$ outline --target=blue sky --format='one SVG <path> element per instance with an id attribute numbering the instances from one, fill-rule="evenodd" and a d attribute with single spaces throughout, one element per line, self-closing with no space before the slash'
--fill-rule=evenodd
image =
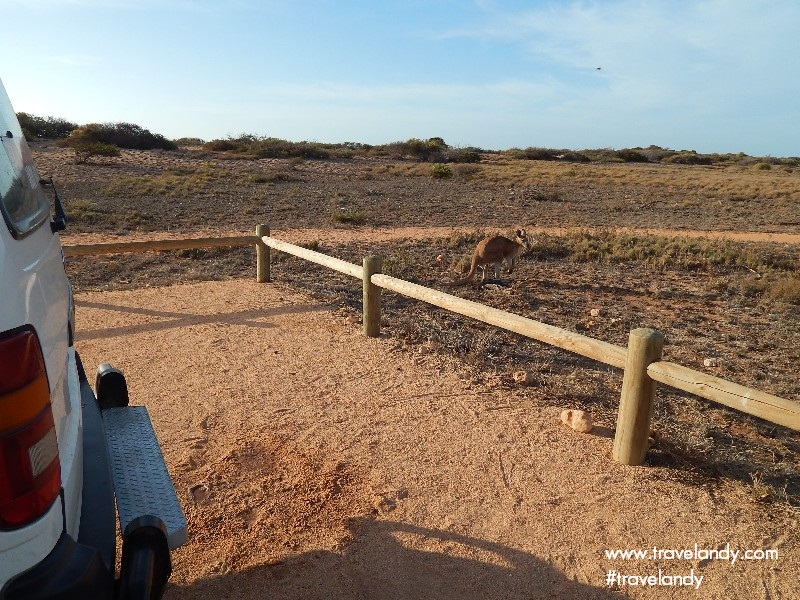
<path id="1" fill-rule="evenodd" d="M 656 145 L 707 152 L 742 152 L 758 156 L 800 156 L 800 3 L 795 0 L 748 1 L 744 0 L 670 1 L 422 0 L 0 0 L 4 52 L 0 58 L 0 75 L 16 110 L 78 122 L 132 122 L 172 138 L 190 136 L 211 139 L 250 133 L 300 141 L 384 143 L 412 138 L 443 137 L 449 145 L 500 149 L 535 146 L 575 149 Z"/>

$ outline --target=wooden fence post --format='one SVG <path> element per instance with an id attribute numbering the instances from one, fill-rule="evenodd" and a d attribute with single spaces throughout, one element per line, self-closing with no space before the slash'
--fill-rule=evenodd
<path id="1" fill-rule="evenodd" d="M 264 236 L 269 236 L 269 226 L 262 224 L 256 225 L 256 235 L 259 239 L 256 245 L 257 263 L 257 282 L 260 283 L 270 282 L 270 248 L 260 239 Z"/>
<path id="2" fill-rule="evenodd" d="M 363 314 L 362 318 L 364 335 L 371 337 L 377 337 L 380 333 L 381 307 L 381 288 L 371 282 L 371 276 L 376 273 L 381 273 L 382 265 L 382 256 L 368 256 L 363 259 Z"/>
<path id="3" fill-rule="evenodd" d="M 647 373 L 647 366 L 661 359 L 664 340 L 664 336 L 660 332 L 647 328 L 640 328 L 630 332 L 623 378 L 622 389 L 612 455 L 615 461 L 628 465 L 641 465 L 644 461 L 647 449 L 656 383 Z"/>

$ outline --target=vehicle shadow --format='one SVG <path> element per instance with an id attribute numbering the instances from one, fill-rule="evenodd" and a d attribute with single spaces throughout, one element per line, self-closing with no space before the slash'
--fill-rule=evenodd
<path id="1" fill-rule="evenodd" d="M 293 314 L 324 311 L 322 307 L 314 305 L 304 306 L 283 306 L 265 309 L 258 309 L 226 313 L 200 314 L 188 312 L 173 312 L 79 300 L 75 300 L 75 306 L 79 308 L 90 308 L 108 311 L 148 316 L 159 320 L 143 323 L 98 329 L 83 329 L 76 333 L 77 341 L 84 341 L 122 337 L 145 332 L 152 332 L 211 323 L 238 325 L 268 329 L 277 326 L 262 320 L 284 314 Z"/>
<path id="2" fill-rule="evenodd" d="M 355 538 L 342 552 L 312 551 L 290 557 L 285 560 L 198 580 L 187 586 L 170 584 L 164 596 L 165 600 L 188 600 L 214 598 L 309 600 L 390 599 L 528 600 L 544 598 L 618 600 L 620 596 L 609 588 L 574 581 L 539 557 L 496 543 L 459 534 L 396 522 L 356 519 L 349 524 Z"/>

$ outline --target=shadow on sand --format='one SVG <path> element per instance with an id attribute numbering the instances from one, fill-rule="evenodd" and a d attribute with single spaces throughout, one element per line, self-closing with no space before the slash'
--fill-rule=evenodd
<path id="1" fill-rule="evenodd" d="M 460 600 L 585 599 L 618 600 L 620 596 L 598 582 L 597 587 L 567 579 L 563 573 L 536 556 L 495 543 L 462 535 L 395 522 L 360 519 L 349 523 L 355 540 L 341 552 L 313 551 L 290 557 L 285 560 L 199 580 L 187 586 L 169 585 L 164 600 L 210 598 L 320 600 L 456 599 Z"/>

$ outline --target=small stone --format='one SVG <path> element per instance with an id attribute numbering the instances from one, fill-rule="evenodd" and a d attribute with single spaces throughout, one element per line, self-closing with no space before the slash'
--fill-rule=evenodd
<path id="1" fill-rule="evenodd" d="M 436 261 L 440 263 L 446 262 L 445 261 L 445 259 L 444 255 L 441 254 L 436 257 Z"/>
<path id="2" fill-rule="evenodd" d="M 534 376 L 532 372 L 526 371 L 515 371 L 512 376 L 514 382 L 520 385 L 531 385 L 534 381 Z"/>
<path id="3" fill-rule="evenodd" d="M 596 317 L 600 316 L 601 312 L 602 311 L 598 308 L 594 308 L 590 310 L 590 316 L 595 317 Z"/>
<path id="4" fill-rule="evenodd" d="M 585 411 L 579 410 L 562 410 L 560 417 L 563 422 L 574 430 L 583 433 L 587 433 L 592 430 L 593 426 L 591 415 Z"/>
<path id="5" fill-rule="evenodd" d="M 715 358 L 706 358 L 703 362 L 704 366 L 709 367 L 719 367 L 720 363 L 719 359 Z"/>

